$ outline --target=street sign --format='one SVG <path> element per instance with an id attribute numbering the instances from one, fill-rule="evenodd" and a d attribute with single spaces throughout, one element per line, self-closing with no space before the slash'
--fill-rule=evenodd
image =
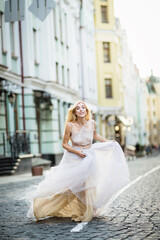
<path id="1" fill-rule="evenodd" d="M 24 20 L 25 10 L 25 0 L 9 0 L 5 1 L 5 22 L 11 22 L 20 21 Z"/>
<path id="2" fill-rule="evenodd" d="M 38 18 L 42 21 L 47 17 L 51 10 L 55 7 L 56 3 L 52 0 L 34 0 L 32 4 L 30 5 L 29 10 Z"/>

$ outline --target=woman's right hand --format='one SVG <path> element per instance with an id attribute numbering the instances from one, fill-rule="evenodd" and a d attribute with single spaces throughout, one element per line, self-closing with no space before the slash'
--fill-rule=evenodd
<path id="1" fill-rule="evenodd" d="M 78 156 L 83 158 L 86 157 L 86 154 L 82 152 L 84 151 L 77 151 L 77 153 L 76 153 Z"/>

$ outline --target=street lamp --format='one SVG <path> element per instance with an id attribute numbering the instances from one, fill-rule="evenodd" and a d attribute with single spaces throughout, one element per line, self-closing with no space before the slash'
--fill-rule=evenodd
<path id="1" fill-rule="evenodd" d="M 46 106 L 45 102 L 41 102 L 40 105 L 40 109 L 43 109 L 41 110 L 45 109 L 45 104 Z"/>
<path id="2" fill-rule="evenodd" d="M 15 100 L 15 94 L 11 92 L 10 93 L 8 96 L 9 102 L 12 104 L 14 104 Z"/>
<path id="3" fill-rule="evenodd" d="M 52 111 L 54 107 L 54 106 L 51 101 L 49 104 L 49 110 Z"/>
<path id="4" fill-rule="evenodd" d="M 116 132 L 117 131 L 119 130 L 119 126 L 117 124 L 115 127 Z"/>

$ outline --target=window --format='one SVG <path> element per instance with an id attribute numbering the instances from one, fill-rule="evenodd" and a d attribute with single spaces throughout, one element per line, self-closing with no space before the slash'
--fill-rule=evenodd
<path id="1" fill-rule="evenodd" d="M 11 40 L 11 51 L 13 57 L 15 54 L 15 24 L 16 23 L 12 22 L 10 24 Z"/>
<path id="2" fill-rule="evenodd" d="M 65 12 L 64 16 L 65 24 L 65 38 L 66 44 L 68 47 L 68 37 L 67 32 L 68 34 L 67 27 L 67 14 Z"/>
<path id="3" fill-rule="evenodd" d="M 4 13 L 0 12 L 0 35 L 1 47 L 2 53 L 4 50 L 4 42 L 3 29 L 3 14 Z"/>
<path id="4" fill-rule="evenodd" d="M 108 10 L 107 6 L 101 6 L 101 19 L 102 23 L 108 23 Z"/>
<path id="5" fill-rule="evenodd" d="M 39 31 L 37 29 L 33 28 L 33 42 L 34 52 L 33 50 L 34 54 L 34 62 L 36 66 L 39 66 L 40 62 L 39 64 L 40 59 L 40 55 L 39 57 L 40 53 L 40 52 L 39 48 L 40 50 L 39 45 Z"/>
<path id="6" fill-rule="evenodd" d="M 155 107 L 155 99 L 153 99 L 153 104 Z"/>
<path id="7" fill-rule="evenodd" d="M 66 84 L 65 83 L 64 74 L 64 66 L 62 66 L 62 85 Z"/>
<path id="8" fill-rule="evenodd" d="M 53 10 L 53 14 L 54 26 L 54 36 L 56 40 L 57 38 L 57 27 L 56 14 L 56 6 Z"/>
<path id="9" fill-rule="evenodd" d="M 80 90 L 82 86 L 81 85 L 80 72 L 80 66 L 78 62 L 77 67 L 77 76 L 79 88 Z"/>
<path id="10" fill-rule="evenodd" d="M 59 99 L 58 102 L 58 120 L 59 134 L 59 138 L 62 138 L 62 131 L 61 128 L 62 130 L 61 125 L 61 103 Z"/>
<path id="11" fill-rule="evenodd" d="M 59 11 L 59 20 L 60 34 L 60 40 L 62 44 L 63 42 L 63 32 L 62 19 L 61 11 Z"/>
<path id="12" fill-rule="evenodd" d="M 92 84 L 93 86 L 91 75 L 91 71 L 89 67 L 88 68 L 88 76 L 89 90 L 90 94 L 92 91 Z"/>
<path id="13" fill-rule="evenodd" d="M 70 72 L 68 67 L 67 72 L 67 79 L 68 87 L 70 87 Z"/>
<path id="14" fill-rule="evenodd" d="M 58 84 L 59 80 L 58 67 L 58 62 L 56 62 L 56 81 Z"/>
<path id="15" fill-rule="evenodd" d="M 37 30 L 33 28 L 33 40 L 34 44 L 33 42 L 34 48 L 34 61 L 36 64 L 37 60 Z"/>
<path id="16" fill-rule="evenodd" d="M 64 114 L 64 122 L 66 119 L 67 111 L 66 106 L 66 102 L 63 102 L 63 106 Z"/>
<path id="17" fill-rule="evenodd" d="M 108 98 L 112 98 L 112 80 L 107 78 L 105 78 L 105 97 Z"/>
<path id="18" fill-rule="evenodd" d="M 110 43 L 108 42 L 103 42 L 103 48 L 104 62 L 106 63 L 110 62 Z"/>
<path id="19" fill-rule="evenodd" d="M 79 24 L 78 19 L 75 17 L 74 23 L 75 27 L 75 33 L 76 41 L 79 42 L 80 38 Z M 85 34 L 87 35 L 87 33 Z M 87 38 L 87 36 L 85 37 Z"/>
<path id="20" fill-rule="evenodd" d="M 94 73 L 93 68 L 91 73 L 92 75 L 91 79 L 94 79 Z M 92 89 L 93 93 L 95 93 L 95 84 L 93 84 Z"/>

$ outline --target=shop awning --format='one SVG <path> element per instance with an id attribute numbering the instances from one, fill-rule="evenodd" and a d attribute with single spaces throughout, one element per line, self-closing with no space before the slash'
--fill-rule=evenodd
<path id="1" fill-rule="evenodd" d="M 123 117 L 125 116 L 119 115 L 115 117 L 120 121 L 126 126 L 130 126 L 130 124 L 128 120 L 126 119 L 128 118 Z"/>

